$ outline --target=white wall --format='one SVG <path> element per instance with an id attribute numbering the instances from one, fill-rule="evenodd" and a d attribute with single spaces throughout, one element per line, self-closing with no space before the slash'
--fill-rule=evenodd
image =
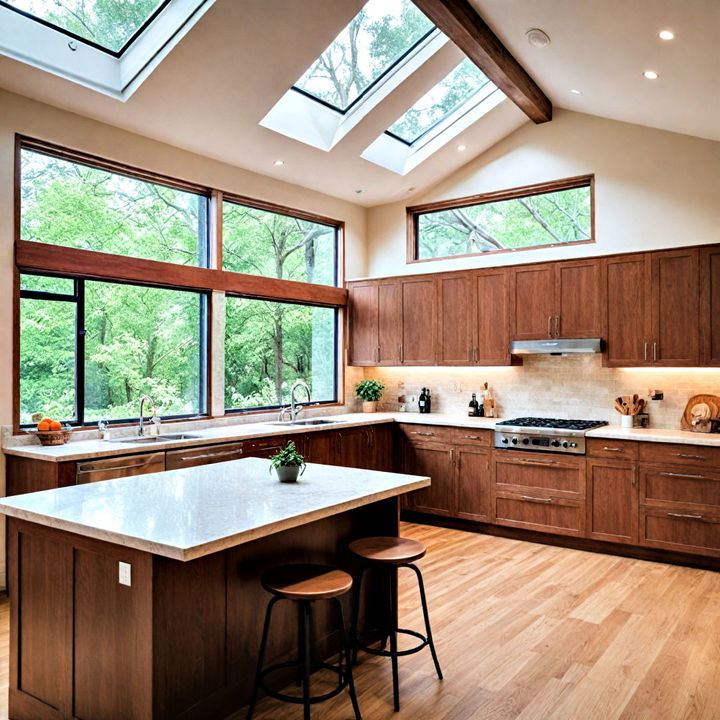
<path id="1" fill-rule="evenodd" d="M 526 124 L 429 191 L 402 202 L 375 207 L 368 210 L 368 276 L 381 276 L 448 271 L 471 267 L 484 267 L 698 244 L 720 242 L 720 143 L 557 109 L 553 121 L 542 125 Z M 406 263 L 405 206 L 488 192 L 588 173 L 595 173 L 596 244 L 550 248 L 410 264 Z M 361 277 L 359 272 L 348 277 Z"/>

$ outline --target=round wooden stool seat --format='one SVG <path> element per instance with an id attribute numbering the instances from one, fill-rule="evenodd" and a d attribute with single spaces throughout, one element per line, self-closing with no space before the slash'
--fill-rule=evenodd
<path id="1" fill-rule="evenodd" d="M 347 592 L 351 589 L 353 581 L 351 575 L 339 569 L 328 566 L 316 564 L 290 564 L 273 568 L 262 575 L 262 585 L 270 593 L 291 600 L 310 600 L 327 599 L 339 596 Z"/>
<path id="2" fill-rule="evenodd" d="M 386 564 L 400 564 L 409 563 L 421 558 L 426 554 L 426 546 L 417 540 L 399 537 L 371 537 L 355 540 L 349 544 L 349 548 L 352 552 L 370 562 Z"/>

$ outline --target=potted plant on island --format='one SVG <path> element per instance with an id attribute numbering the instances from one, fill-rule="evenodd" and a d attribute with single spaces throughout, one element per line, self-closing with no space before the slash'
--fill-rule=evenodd
<path id="1" fill-rule="evenodd" d="M 306 463 L 304 457 L 298 452 L 294 442 L 289 441 L 285 448 L 281 449 L 278 453 L 270 457 L 271 464 L 270 473 L 274 468 L 279 480 L 286 483 L 297 482 L 298 478 L 304 471 L 306 467 Z"/>
<path id="2" fill-rule="evenodd" d="M 363 401 L 362 406 L 363 412 L 376 412 L 378 403 L 382 395 L 385 385 L 377 380 L 372 379 L 368 380 L 364 380 L 357 384 L 355 388 L 355 393 L 357 397 Z"/>

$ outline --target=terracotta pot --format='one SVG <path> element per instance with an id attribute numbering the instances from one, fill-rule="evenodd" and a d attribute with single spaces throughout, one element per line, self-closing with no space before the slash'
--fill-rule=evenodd
<path id="1" fill-rule="evenodd" d="M 377 411 L 378 401 L 363 401 L 362 408 L 363 412 L 370 413 Z"/>
<path id="2" fill-rule="evenodd" d="M 288 465 L 290 466 L 282 466 L 275 468 L 280 482 L 289 483 L 297 482 L 301 470 L 301 466 Z"/>

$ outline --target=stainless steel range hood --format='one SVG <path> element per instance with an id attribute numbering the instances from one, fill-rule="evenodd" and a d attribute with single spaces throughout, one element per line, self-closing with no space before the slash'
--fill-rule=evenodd
<path id="1" fill-rule="evenodd" d="M 601 352 L 601 339 L 549 339 L 545 340 L 513 341 L 510 344 L 510 353 L 513 355 L 554 355 L 577 354 L 589 354 Z"/>

